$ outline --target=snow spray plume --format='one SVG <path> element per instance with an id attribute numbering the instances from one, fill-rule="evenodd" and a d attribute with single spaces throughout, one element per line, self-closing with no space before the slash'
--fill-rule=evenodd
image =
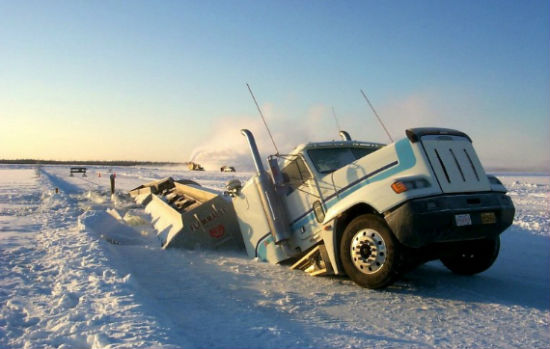
<path id="1" fill-rule="evenodd" d="M 207 170 L 215 170 L 225 165 L 234 167 L 239 171 L 248 171 L 253 169 L 253 164 L 245 141 L 239 131 L 244 125 L 256 134 L 261 129 L 261 125 L 255 120 L 239 118 L 238 120 L 232 119 L 225 119 L 218 121 L 215 128 L 207 138 L 208 141 L 193 149 L 189 160 L 200 164 Z M 267 149 L 267 145 L 262 139 L 259 146 L 263 149 Z"/>
<path id="2" fill-rule="evenodd" d="M 225 165 L 234 167 L 239 171 L 252 171 L 254 167 L 247 144 L 239 131 L 244 128 L 249 129 L 255 136 L 261 157 L 265 160 L 267 155 L 271 154 L 272 145 L 261 120 L 248 117 L 230 117 L 219 120 L 208 136 L 207 141 L 194 148 L 189 160 L 200 164 L 207 170 L 216 170 Z M 327 116 L 331 110 L 324 106 L 315 106 L 309 109 L 305 117 L 301 117 L 297 123 L 296 118 L 289 118 L 279 114 L 273 117 L 274 112 L 272 106 L 263 104 L 262 108 L 265 112 L 265 117 L 270 123 L 274 135 L 282 146 L 280 150 L 282 154 L 290 152 L 297 145 L 311 141 L 324 141 L 337 138 L 333 126 L 326 124 Z"/>

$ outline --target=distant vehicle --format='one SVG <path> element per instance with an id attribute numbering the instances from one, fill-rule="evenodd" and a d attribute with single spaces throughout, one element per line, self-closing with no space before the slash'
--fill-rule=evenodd
<path id="1" fill-rule="evenodd" d="M 230 166 L 222 166 L 220 169 L 221 172 L 234 172 L 236 171 L 234 167 Z"/>
<path id="2" fill-rule="evenodd" d="M 87 170 L 86 167 L 71 167 L 70 170 L 70 176 L 72 177 L 74 173 L 82 173 L 84 178 L 85 176 L 86 178 L 86 174 Z"/>
<path id="3" fill-rule="evenodd" d="M 204 171 L 204 169 L 200 164 L 192 162 L 189 162 L 188 165 L 188 169 L 192 171 Z"/>

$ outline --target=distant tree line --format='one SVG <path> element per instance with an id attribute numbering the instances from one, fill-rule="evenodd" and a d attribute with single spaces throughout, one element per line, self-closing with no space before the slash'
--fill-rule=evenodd
<path id="1" fill-rule="evenodd" d="M 25 159 L 6 160 L 0 159 L 0 164 L 26 164 L 49 165 L 86 165 L 109 166 L 136 166 L 138 165 L 145 166 L 149 165 L 154 166 L 180 165 L 185 163 L 169 162 L 163 162 L 141 161 L 69 161 L 47 160 Z"/>

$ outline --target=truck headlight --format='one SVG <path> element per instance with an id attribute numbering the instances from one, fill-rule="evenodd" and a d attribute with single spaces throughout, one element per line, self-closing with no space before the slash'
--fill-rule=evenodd
<path id="1" fill-rule="evenodd" d="M 431 186 L 430 182 L 424 178 L 414 178 L 410 179 L 404 179 L 396 181 L 391 185 L 391 187 L 395 193 L 399 194 L 409 190 L 427 188 Z"/>

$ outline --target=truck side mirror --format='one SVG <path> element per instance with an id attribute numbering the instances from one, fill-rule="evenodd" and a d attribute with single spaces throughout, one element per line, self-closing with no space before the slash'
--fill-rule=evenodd
<path id="1" fill-rule="evenodd" d="M 233 197 L 237 196 L 242 188 L 242 185 L 239 179 L 230 179 L 226 184 L 226 191 L 229 195 Z"/>

